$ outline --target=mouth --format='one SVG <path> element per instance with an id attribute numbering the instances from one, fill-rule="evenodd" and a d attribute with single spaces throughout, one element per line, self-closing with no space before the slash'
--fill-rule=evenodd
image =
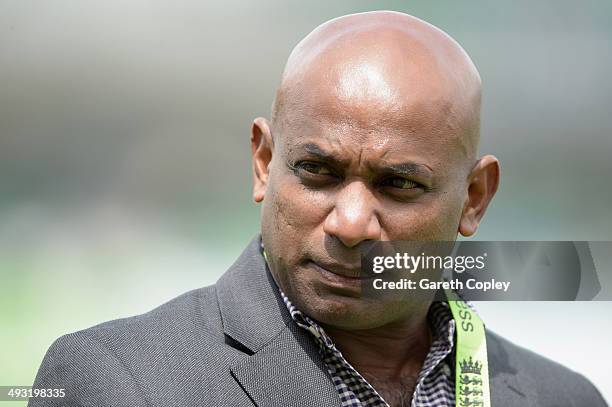
<path id="1" fill-rule="evenodd" d="M 346 266 L 339 264 L 317 262 L 313 260 L 311 260 L 307 263 L 318 272 L 329 282 L 335 285 L 340 285 L 359 286 L 364 280 L 372 278 L 371 277 L 362 275 L 360 267 Z"/>

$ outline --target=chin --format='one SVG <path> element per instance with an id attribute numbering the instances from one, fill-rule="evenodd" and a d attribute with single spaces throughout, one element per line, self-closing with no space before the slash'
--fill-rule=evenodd
<path id="1" fill-rule="evenodd" d="M 383 325 L 387 321 L 383 321 L 383 317 L 384 313 L 378 317 L 377 307 L 372 304 L 367 300 L 341 296 L 339 295 L 329 294 L 317 299 L 316 303 L 312 303 L 305 307 L 304 312 L 319 322 L 323 324 L 345 329 L 368 329 Z"/>

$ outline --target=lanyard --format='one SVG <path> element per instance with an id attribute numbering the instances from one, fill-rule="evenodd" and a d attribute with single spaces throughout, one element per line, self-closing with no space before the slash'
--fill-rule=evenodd
<path id="1" fill-rule="evenodd" d="M 447 290 L 446 293 L 449 305 L 455 321 L 457 338 L 456 351 L 455 383 L 456 407 L 491 407 L 487 351 L 484 324 L 478 315 L 462 300 L 452 290 Z"/>

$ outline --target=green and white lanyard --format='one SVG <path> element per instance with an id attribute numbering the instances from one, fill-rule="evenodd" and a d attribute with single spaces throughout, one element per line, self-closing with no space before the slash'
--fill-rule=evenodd
<path id="1" fill-rule="evenodd" d="M 487 350 L 484 324 L 478 315 L 461 299 L 452 290 L 446 290 L 447 300 L 456 324 L 456 339 L 455 396 L 457 407 L 491 407 Z M 268 260 L 267 255 L 264 249 L 263 253 L 266 263 Z"/>
<path id="2" fill-rule="evenodd" d="M 455 394 L 457 407 L 491 407 L 487 351 L 485 331 L 484 324 L 478 315 L 462 300 L 453 291 L 447 290 L 446 293 L 449 306 L 456 324 L 456 341 Z"/>

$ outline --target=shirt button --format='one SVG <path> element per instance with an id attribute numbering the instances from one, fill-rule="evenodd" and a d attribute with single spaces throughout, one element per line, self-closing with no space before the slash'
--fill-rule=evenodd
<path id="1" fill-rule="evenodd" d="M 320 336 L 319 332 L 317 331 L 315 327 L 311 326 L 309 326 L 308 329 L 315 337 L 319 338 Z"/>
<path id="2" fill-rule="evenodd" d="M 451 370 L 449 365 L 448 364 L 444 364 L 442 369 L 443 373 L 447 376 L 450 376 L 451 374 Z"/>

